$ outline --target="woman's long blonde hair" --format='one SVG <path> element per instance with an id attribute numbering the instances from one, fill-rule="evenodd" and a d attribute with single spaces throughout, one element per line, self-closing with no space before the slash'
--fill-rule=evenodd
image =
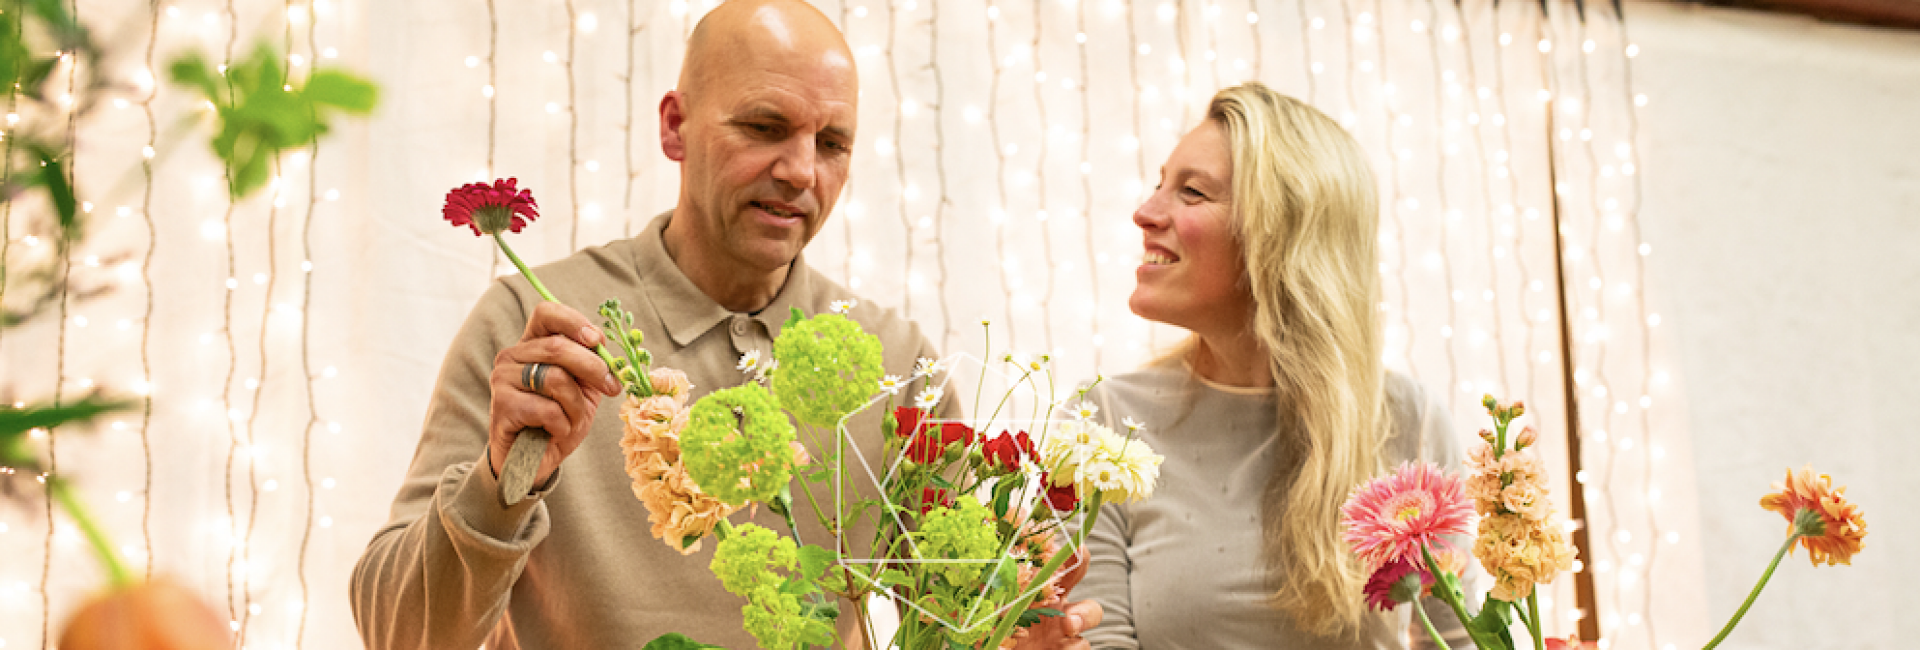
<path id="1" fill-rule="evenodd" d="M 1272 603 L 1294 617 L 1297 626 L 1323 636 L 1351 637 L 1357 633 L 1366 614 L 1360 593 L 1367 576 L 1340 538 L 1337 512 L 1352 488 L 1381 469 L 1381 451 L 1390 423 L 1386 405 L 1377 307 L 1381 292 L 1377 267 L 1378 203 L 1374 176 L 1358 143 L 1323 112 L 1254 81 L 1217 92 L 1209 105 L 1207 119 L 1224 128 L 1232 154 L 1232 222 L 1247 265 L 1247 280 L 1254 298 L 1253 331 L 1267 352 L 1278 393 L 1278 435 L 1288 436 L 1279 471 L 1270 480 L 1263 509 L 1263 558 L 1270 575 L 1281 577 Z"/>

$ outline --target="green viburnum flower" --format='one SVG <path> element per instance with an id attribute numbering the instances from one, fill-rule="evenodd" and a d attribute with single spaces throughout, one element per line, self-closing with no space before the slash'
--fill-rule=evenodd
<path id="1" fill-rule="evenodd" d="M 794 318 L 789 320 L 775 340 L 773 355 L 779 366 L 771 373 L 773 389 L 781 404 L 801 422 L 822 427 L 833 427 L 845 414 L 867 403 L 883 373 L 882 346 L 876 337 L 864 331 L 856 322 L 838 314 L 823 314 L 801 319 L 796 309 Z"/>
<path id="2" fill-rule="evenodd" d="M 749 602 L 742 609 L 745 629 L 765 648 L 795 648 L 806 644 L 823 645 L 831 642 L 833 628 L 825 622 L 807 615 L 799 596 L 784 587 L 789 580 L 781 574 L 794 572 L 798 564 L 799 554 L 793 541 L 756 524 L 745 524 L 737 528 L 717 545 L 710 568 L 728 591 L 747 598 Z"/>
<path id="3" fill-rule="evenodd" d="M 923 560 L 989 560 L 998 557 L 999 546 L 993 513 L 972 496 L 962 496 L 953 506 L 934 508 L 923 522 L 920 534 L 923 538 L 919 548 Z M 984 563 L 949 563 L 935 569 L 951 586 L 976 587 L 988 565 Z"/>
<path id="4" fill-rule="evenodd" d="M 797 549 L 793 541 L 759 525 L 748 523 L 733 528 L 731 533 L 717 545 L 710 568 L 729 592 L 744 595 L 761 586 L 778 586 L 784 579 L 773 571 L 774 568 L 790 571 L 796 567 L 798 559 Z"/>
<path id="5" fill-rule="evenodd" d="M 742 505 L 750 501 L 769 502 L 790 479 L 794 465 L 794 453 L 790 444 L 795 441 L 795 429 L 775 404 L 772 396 L 758 384 L 747 384 L 714 392 L 696 402 L 689 412 L 689 421 L 680 439 L 684 461 L 689 475 L 702 490 L 729 504 Z"/>

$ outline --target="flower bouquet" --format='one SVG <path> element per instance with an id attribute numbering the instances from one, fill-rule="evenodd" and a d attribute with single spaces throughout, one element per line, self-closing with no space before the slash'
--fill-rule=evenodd
<path id="1" fill-rule="evenodd" d="M 648 507 L 656 539 L 689 554 L 710 534 L 718 540 L 710 568 L 727 590 L 745 598 L 744 625 L 763 647 L 780 649 L 845 643 L 838 635 L 839 598 L 853 603 L 863 638 L 877 639 L 866 599 L 874 594 L 893 601 L 903 615 L 891 644 L 902 648 L 999 647 L 1023 628 L 1060 612 L 1049 607 L 1063 600 L 1056 585 L 1063 566 L 1076 552 L 1101 503 L 1144 500 L 1153 491 L 1161 458 L 1136 438 L 1136 423 L 1123 435 L 1083 417 L 1059 421 L 1029 418 L 1023 428 L 1000 420 L 1010 401 L 1004 397 L 984 419 L 941 420 L 933 416 L 945 396 L 945 362 L 922 358 L 909 378 L 881 374 L 881 344 L 842 312 L 806 316 L 796 310 L 775 339 L 771 360 L 751 352 L 739 362 L 752 381 L 712 393 L 689 406 L 678 388 L 629 402 L 622 414 L 627 429 L 622 444 L 636 495 Z M 865 458 L 847 428 L 850 415 L 872 408 L 884 409 L 883 458 Z M 831 547 L 800 542 L 793 488 L 797 485 L 821 526 L 837 535 Z M 751 523 L 734 526 L 726 515 L 759 504 L 784 517 L 788 530 L 779 532 Z M 1008 358 L 1019 369 L 1015 385 L 1035 389 L 1046 372 L 1045 359 Z M 800 432 L 833 435 L 828 457 L 814 461 L 796 440 Z M 648 648 L 710 648 L 676 633 L 655 639 Z M 927 385 L 907 404 L 897 404 L 903 390 L 916 383 Z M 848 532 L 865 524 L 876 530 L 865 545 Z M 1085 514 L 1079 537 L 1065 534 L 1068 520 Z M 1083 404 L 1074 413 L 1090 417 L 1094 407 Z M 815 487 L 831 496 L 815 498 Z"/>
<path id="2" fill-rule="evenodd" d="M 1363 589 L 1369 605 L 1383 611 L 1409 602 L 1436 645 L 1447 647 L 1418 601 L 1423 595 L 1439 598 L 1455 612 L 1476 647 L 1487 650 L 1592 648 L 1595 642 L 1544 638 L 1534 585 L 1549 583 L 1574 563 L 1574 552 L 1560 526 L 1549 521 L 1554 511 L 1548 494 L 1544 464 L 1529 450 L 1538 438 L 1537 430 L 1527 425 L 1509 440 L 1510 424 L 1525 413 L 1524 403 L 1501 404 L 1489 394 L 1482 400 L 1496 426 L 1479 432 L 1483 443 L 1471 451 L 1464 480 L 1429 463 L 1405 463 L 1390 474 L 1357 487 L 1342 508 L 1343 536 L 1372 575 Z M 1790 469 L 1785 483 L 1761 500 L 1761 506 L 1782 514 L 1790 522 L 1788 538 L 1743 605 L 1705 648 L 1714 648 L 1730 633 L 1765 585 L 1781 558 L 1798 544 L 1806 547 L 1814 564 L 1845 564 L 1861 547 L 1865 524 L 1860 508 L 1843 499 L 1844 488 L 1831 489 L 1829 477 L 1806 468 L 1796 475 Z M 1477 514 L 1477 534 L 1470 550 L 1495 583 L 1478 613 L 1471 613 L 1459 578 L 1466 561 L 1442 536 L 1464 534 Z M 1517 617 L 1532 643 L 1517 646 L 1510 629 Z"/>

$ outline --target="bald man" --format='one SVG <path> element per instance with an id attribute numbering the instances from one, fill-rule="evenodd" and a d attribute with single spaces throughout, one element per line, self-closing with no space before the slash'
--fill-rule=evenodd
<path id="1" fill-rule="evenodd" d="M 855 138 L 857 79 L 850 50 L 833 24 L 810 6 L 789 0 L 731 0 L 708 14 L 693 32 L 678 86 L 659 103 L 661 148 L 683 172 L 676 204 L 635 237 L 584 250 L 537 270 L 561 303 L 546 303 L 516 274 L 491 285 L 453 341 L 436 384 L 414 460 L 392 508 L 391 522 L 376 534 L 355 570 L 351 589 L 356 622 L 368 648 L 631 649 L 669 631 L 734 649 L 755 646 L 742 627 L 742 600 L 726 592 L 708 569 L 714 543 L 687 557 L 651 536 L 647 512 L 632 491 L 622 455 L 619 386 L 589 348 L 602 340 L 591 313 L 604 299 L 617 298 L 631 311 L 657 366 L 684 370 L 695 384 L 694 398 L 746 381 L 735 361 L 749 350 L 767 351 L 793 307 L 811 315 L 856 297 L 806 265 L 801 251 L 826 220 L 846 180 Z M 887 373 L 909 375 L 915 358 L 938 356 L 917 327 L 889 311 L 858 302 L 849 315 L 882 340 Z M 542 427 L 553 436 L 528 498 L 508 506 L 500 496 L 499 468 L 521 428 Z M 882 457 L 880 413 L 866 413 L 849 424 L 866 458 Z M 761 508 L 732 518 L 785 531 L 781 518 Z M 834 535 L 802 516 L 803 539 L 829 545 Z M 853 549 L 872 537 L 870 524 L 851 531 Z M 853 616 L 842 616 L 842 635 L 852 638 Z"/>

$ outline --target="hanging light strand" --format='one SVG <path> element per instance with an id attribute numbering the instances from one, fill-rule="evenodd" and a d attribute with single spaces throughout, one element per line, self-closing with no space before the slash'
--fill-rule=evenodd
<path id="1" fill-rule="evenodd" d="M 1508 374 L 1509 369 L 1500 286 L 1501 257 L 1493 252 L 1501 245 L 1487 246 L 1488 281 L 1490 289 L 1487 294 L 1493 340 L 1496 356 L 1498 382 L 1503 392 L 1511 393 L 1514 389 Z M 1484 119 L 1470 119 L 1466 129 L 1474 148 L 1476 175 L 1481 179 L 1482 221 L 1489 242 L 1499 242 L 1499 229 L 1494 218 L 1493 180 L 1489 168 L 1482 128 Z M 1456 4 L 1452 22 L 1461 25 L 1460 43 L 1466 72 L 1465 85 L 1469 88 L 1477 87 L 1481 80 L 1475 63 L 1471 33 L 1467 27 L 1470 23 L 1463 7 Z M 1468 91 L 1469 116 L 1478 118 L 1481 104 L 1478 93 Z M 1441 28 L 1436 14 L 1430 14 L 1435 29 L 1429 32 L 1430 37 Z M 1436 92 L 1443 92 L 1437 81 Z"/>
<path id="2" fill-rule="evenodd" d="M 1434 0 L 1427 0 L 1427 24 L 1435 26 L 1421 30 L 1427 35 L 1435 95 L 1432 102 L 1435 108 L 1432 124 L 1433 143 L 1436 149 L 1435 166 L 1436 195 L 1438 204 L 1439 244 L 1442 259 L 1441 272 L 1444 285 L 1448 332 L 1459 332 L 1458 300 L 1453 299 L 1457 292 L 1452 263 L 1452 217 L 1453 207 L 1446 187 L 1450 156 L 1445 152 L 1445 116 L 1446 106 L 1442 68 L 1443 64 L 1437 31 L 1438 18 Z M 1456 337 L 1443 336 L 1442 345 L 1447 363 L 1450 386 L 1461 386 L 1458 362 L 1455 351 Z M 1385 77 L 1386 39 L 1381 37 L 1383 79 Z M 1391 97 L 1382 99 L 1391 103 Z"/>
<path id="3" fill-rule="evenodd" d="M 308 144 L 307 166 L 308 170 L 307 203 L 301 231 L 302 267 L 302 283 L 300 317 L 300 360 L 308 417 L 301 435 L 302 480 L 305 499 L 304 515 L 297 557 L 297 574 L 300 596 L 294 639 L 295 650 L 303 649 L 311 595 L 307 575 L 308 554 L 314 531 L 316 504 L 315 482 L 313 476 L 313 433 L 321 424 L 312 366 L 312 342 L 311 333 L 314 269 L 310 265 L 313 258 L 312 241 L 312 228 L 321 193 L 318 182 L 318 171 L 321 149 L 317 138 Z M 308 60 L 318 60 L 317 31 L 318 17 L 310 1 L 303 6 L 306 15 Z M 493 157 L 492 110 L 490 101 L 488 168 L 492 169 Z M 492 71 L 491 54 L 489 60 L 490 84 Z"/>
<path id="4" fill-rule="evenodd" d="M 1002 305 L 1005 316 L 1008 349 L 1017 350 L 1019 343 L 1015 314 L 1011 273 L 1006 262 L 1008 258 L 1008 230 L 1011 219 L 1006 178 L 1008 153 L 1003 145 L 998 111 L 1000 84 L 1006 65 L 1000 57 L 996 41 L 998 21 L 990 16 L 985 22 L 985 32 L 991 73 L 986 110 L 986 118 L 989 134 L 989 147 L 994 153 L 996 167 L 994 176 L 997 195 L 997 206 L 994 221 L 999 281 L 1003 293 Z M 998 4 L 989 2 L 989 11 L 998 14 Z"/>
<path id="5" fill-rule="evenodd" d="M 945 164 L 946 146 L 944 119 L 945 99 L 945 87 L 938 59 L 939 28 L 938 3 L 929 7 L 934 16 L 929 20 L 928 53 L 928 67 L 932 74 L 934 86 L 934 99 L 932 109 L 933 132 L 935 143 L 932 152 L 936 174 L 937 198 L 934 208 L 933 220 L 936 275 L 935 286 L 942 322 L 942 350 L 952 349 L 951 340 L 954 327 L 946 289 L 947 272 L 944 219 L 946 207 L 950 201 Z"/>
<path id="6" fill-rule="evenodd" d="M 1077 49 L 1080 77 L 1075 84 L 1079 90 L 1081 126 L 1080 174 L 1082 194 L 1082 228 L 1085 242 L 1090 306 L 1088 310 L 1088 318 L 1093 345 L 1092 354 L 1092 366 L 1096 371 L 1102 367 L 1101 354 L 1104 346 L 1101 331 L 1099 276 L 1102 266 L 1098 260 L 1091 174 L 1092 111 L 1088 93 L 1091 79 L 1088 57 L 1088 44 L 1091 38 L 1086 25 L 1087 1 L 1076 2 Z"/>

